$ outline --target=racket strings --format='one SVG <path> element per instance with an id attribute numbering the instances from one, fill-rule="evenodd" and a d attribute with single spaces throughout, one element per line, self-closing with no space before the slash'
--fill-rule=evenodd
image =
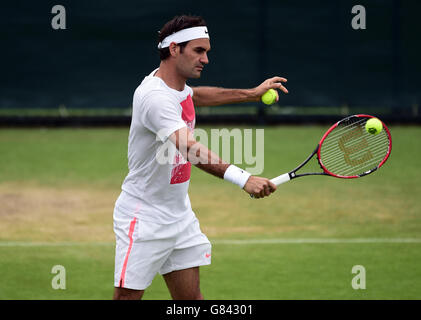
<path id="1" fill-rule="evenodd" d="M 378 158 L 382 159 L 387 153 L 388 149 L 388 143 L 385 144 L 385 140 L 387 141 L 387 137 L 383 137 L 386 139 L 379 139 L 374 140 L 369 138 L 364 140 L 364 138 L 360 139 L 356 142 L 347 144 L 345 148 L 343 142 L 342 144 L 342 148 L 339 147 L 341 153 L 335 151 L 338 147 L 341 142 L 336 139 L 334 140 L 335 144 L 328 144 L 329 149 L 323 150 L 325 155 L 326 153 L 330 156 L 324 158 L 327 160 L 336 161 L 341 158 L 348 159 L 358 159 L 364 154 L 370 155 L 370 158 Z"/>
<path id="2" fill-rule="evenodd" d="M 332 157 L 326 158 L 325 159 L 323 162 L 326 166 L 334 166 L 338 161 L 344 157 L 344 155 L 337 155 Z M 378 157 L 372 157 L 373 153 L 376 154 L 382 153 L 384 151 L 384 147 L 382 146 L 378 146 L 378 147 L 371 149 L 369 154 L 372 156 L 369 158 L 377 160 Z M 363 157 L 366 154 L 368 154 L 367 151 L 363 151 L 353 154 L 353 158 L 359 159 Z M 368 164 L 369 163 L 365 164 L 368 165 Z"/>
<path id="3" fill-rule="evenodd" d="M 367 120 L 363 118 L 355 122 L 349 124 L 344 124 L 340 125 L 337 127 L 332 131 L 331 132 L 328 137 L 329 137 L 330 141 L 338 136 L 342 136 L 344 134 L 353 130 L 358 126 L 363 126 Z"/>
<path id="4" fill-rule="evenodd" d="M 365 172 L 373 169 L 380 163 L 382 159 L 374 159 L 373 157 L 373 159 L 364 163 L 364 166 L 359 166 L 358 168 L 354 168 L 349 166 L 335 167 L 331 164 L 326 164 L 324 165 L 330 168 L 329 172 L 330 171 L 336 174 L 343 176 L 350 176 L 359 175 Z"/>
<path id="5" fill-rule="evenodd" d="M 341 171 L 339 171 L 341 176 L 349 176 L 360 175 L 368 171 L 373 170 L 375 169 L 380 162 L 378 159 L 375 159 L 370 162 L 367 162 L 367 166 L 364 168 L 359 168 L 358 172 L 357 170 L 356 172 L 353 168 L 347 170 L 346 168 Z"/>
<path id="6" fill-rule="evenodd" d="M 326 139 L 324 143 L 326 151 L 331 151 L 331 150 L 336 148 L 337 147 L 335 143 L 331 144 L 328 142 L 334 142 L 341 137 L 348 133 L 354 131 L 352 130 L 356 130 L 356 126 L 363 121 L 367 121 L 365 120 L 364 119 L 350 125 L 335 128 L 329 135 L 327 139 Z M 354 141 L 354 145 L 360 143 L 357 141 L 358 140 Z"/>
<path id="7" fill-rule="evenodd" d="M 369 141 L 368 140 L 368 144 L 372 146 L 372 149 L 369 149 L 375 151 L 379 151 L 379 149 L 383 149 L 387 152 L 388 147 L 389 146 L 384 144 L 382 140 L 378 139 L 374 140 L 376 141 L 371 141 L 370 138 L 372 137 L 368 137 Z M 337 144 L 329 143 L 329 141 L 326 141 L 327 145 L 323 147 L 324 152 L 330 152 L 335 151 L 333 150 L 337 148 Z M 352 143 L 347 144 L 347 148 L 352 149 L 353 149 L 361 144 L 361 141 L 355 141 Z M 363 149 L 359 149 L 361 150 L 356 150 L 354 153 L 357 157 L 359 153 L 363 153 L 367 151 Z M 333 157 L 331 157 L 331 159 L 340 158 L 344 155 L 338 153 Z"/>
<path id="8" fill-rule="evenodd" d="M 380 145 L 375 146 L 377 147 L 365 148 L 357 152 L 347 154 L 343 153 L 339 155 L 328 157 L 324 157 L 323 162 L 327 169 L 332 172 L 336 174 L 347 176 L 352 175 L 358 175 L 372 169 L 382 161 L 384 157 L 387 153 L 387 149 Z"/>
<path id="9" fill-rule="evenodd" d="M 320 160 L 327 170 L 339 176 L 357 176 L 367 172 L 376 168 L 388 154 L 389 150 L 389 138 L 385 130 L 376 135 L 366 132 L 365 127 L 365 123 L 370 118 L 364 117 L 354 117 L 345 122 L 339 124 L 336 128 L 332 130 L 324 140 L 321 146 L 320 155 Z"/>

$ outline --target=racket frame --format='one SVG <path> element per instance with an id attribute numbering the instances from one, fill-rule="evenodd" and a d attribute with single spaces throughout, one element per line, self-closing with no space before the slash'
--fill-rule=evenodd
<path id="1" fill-rule="evenodd" d="M 383 128 L 388 136 L 389 144 L 388 152 L 382 161 L 377 166 L 358 175 L 348 176 L 343 176 L 335 174 L 331 172 L 325 167 L 320 158 L 321 146 L 329 134 L 339 125 L 343 122 L 347 121 L 353 117 L 364 118 L 375 118 L 374 116 L 363 114 L 359 114 L 355 115 L 352 115 L 340 120 L 330 127 L 322 137 L 320 141 L 315 149 L 301 164 L 291 171 L 276 177 L 270 180 L 276 185 L 279 185 L 293 179 L 300 177 L 312 175 L 326 175 L 334 177 L 347 179 L 358 178 L 369 174 L 375 171 L 383 165 L 386 161 L 390 155 L 392 146 L 392 141 L 390 132 L 386 125 L 379 119 L 382 122 Z M 295 173 L 311 160 L 310 159 L 317 153 L 317 160 L 323 172 L 309 172 L 299 174 Z"/>
<path id="2" fill-rule="evenodd" d="M 389 144 L 388 152 L 382 161 L 377 166 L 362 173 L 358 175 L 348 176 L 344 176 L 335 174 L 328 170 L 325 166 L 321 160 L 321 154 L 320 156 L 321 149 L 320 147 L 324 141 L 333 130 L 339 125 L 343 122 L 347 121 L 350 119 L 355 117 L 360 118 L 375 118 L 374 116 L 363 114 L 356 114 L 358 115 L 353 115 L 345 118 L 341 120 L 336 123 L 330 128 L 326 132 L 321 139 L 319 143 L 319 149 L 317 153 L 317 159 L 323 171 L 328 175 L 339 178 L 348 179 L 358 178 L 369 174 L 375 171 L 383 165 L 386 161 L 390 155 L 392 146 L 392 141 L 390 132 L 386 125 L 379 119 L 382 123 L 383 128 L 388 136 Z"/>

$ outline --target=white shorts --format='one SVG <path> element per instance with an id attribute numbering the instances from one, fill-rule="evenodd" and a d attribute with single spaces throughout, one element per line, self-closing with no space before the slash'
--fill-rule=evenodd
<path id="1" fill-rule="evenodd" d="M 116 237 L 115 266 L 114 286 L 140 290 L 146 289 L 151 283 L 157 273 L 163 275 L 178 270 L 211 264 L 211 245 L 208 239 L 200 230 L 199 222 L 194 214 L 185 219 L 172 224 L 163 225 L 146 221 L 123 213 L 115 207 L 114 212 L 114 230 Z"/>

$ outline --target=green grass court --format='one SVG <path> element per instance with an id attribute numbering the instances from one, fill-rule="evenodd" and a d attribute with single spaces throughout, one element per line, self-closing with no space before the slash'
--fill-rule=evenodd
<path id="1" fill-rule="evenodd" d="M 190 195 L 193 208 L 213 246 L 211 266 L 201 268 L 201 288 L 206 299 L 421 299 L 421 171 L 419 167 L 421 152 L 421 127 L 390 126 L 393 143 L 391 158 L 379 171 L 361 179 L 347 180 L 319 177 L 297 179 L 279 187 L 276 193 L 267 199 L 253 200 L 237 187 L 193 168 Z M 128 128 L 118 129 L 0 129 L 0 274 L 0 299 L 111 299 L 113 290 L 114 254 L 112 220 L 113 206 L 127 171 L 127 144 Z M 264 176 L 271 178 L 295 167 L 312 151 L 328 126 L 282 126 L 265 128 Z M 145 294 L 144 299 L 170 299 L 163 279 L 158 276 Z M 54 276 L 50 271 L 55 264 L 66 267 L 66 290 L 54 290 L 50 284 Z M 350 284 L 354 276 L 351 272 L 354 265 L 363 265 L 366 271 L 366 290 L 354 290 Z"/>

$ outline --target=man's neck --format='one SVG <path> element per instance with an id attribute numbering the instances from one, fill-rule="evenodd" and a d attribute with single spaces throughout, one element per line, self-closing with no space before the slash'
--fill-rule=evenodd
<path id="1" fill-rule="evenodd" d="M 178 75 L 176 71 L 174 66 L 165 62 L 166 61 L 161 61 L 159 69 L 155 74 L 155 75 L 163 80 L 167 86 L 175 90 L 180 91 L 184 90 L 185 85 L 186 83 L 186 79 Z"/>

